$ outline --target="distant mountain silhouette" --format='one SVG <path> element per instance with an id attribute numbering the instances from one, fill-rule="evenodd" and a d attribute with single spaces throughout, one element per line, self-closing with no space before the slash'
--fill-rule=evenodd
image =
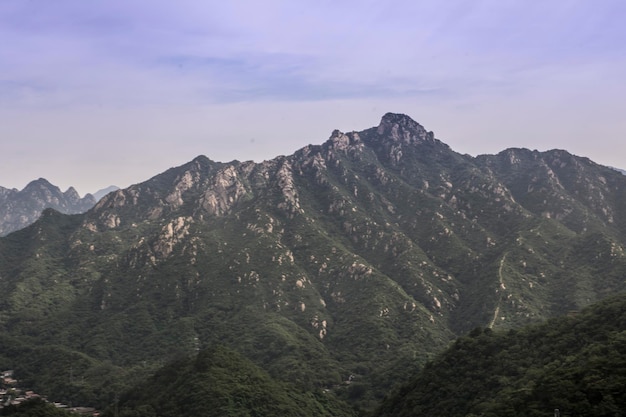
<path id="1" fill-rule="evenodd" d="M 120 188 L 119 187 L 112 185 L 102 189 L 98 190 L 97 192 L 93 193 L 93 197 L 94 197 L 96 201 L 98 201 L 103 197 L 111 192 L 116 191 Z"/>
<path id="2" fill-rule="evenodd" d="M 25 227 L 37 220 L 44 209 L 51 208 L 65 214 L 72 214 L 83 213 L 95 205 L 96 199 L 90 193 L 81 198 L 74 188 L 70 187 L 67 191 L 63 192 L 56 186 L 51 184 L 46 179 L 40 178 L 31 182 L 22 191 L 0 187 L 0 236 L 2 236 Z"/>

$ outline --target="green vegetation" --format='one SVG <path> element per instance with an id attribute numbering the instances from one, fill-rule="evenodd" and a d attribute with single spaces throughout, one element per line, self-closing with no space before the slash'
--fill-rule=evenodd
<path id="1" fill-rule="evenodd" d="M 362 413 L 377 407 L 384 396 L 409 379 L 456 337 L 478 327 L 508 330 L 582 308 L 626 288 L 626 176 L 561 151 L 539 152 L 516 150 L 476 158 L 455 153 L 410 119 L 397 115 L 386 115 L 379 127 L 356 133 L 335 132 L 328 142 L 262 163 L 245 162 L 215 163 L 202 156 L 144 182 L 110 194 L 85 215 L 65 216 L 48 209 L 37 223 L 0 239 L 0 363 L 38 392 L 60 401 L 103 409 L 129 388 L 138 384 L 170 362 L 221 345 L 249 360 L 278 383 L 315 398 L 323 390 Z"/>
<path id="2" fill-rule="evenodd" d="M 309 392 L 300 391 L 291 385 L 276 381 L 254 364 L 233 351 L 224 347 L 214 347 L 200 352 L 195 358 L 179 360 L 164 367 L 146 382 L 122 397 L 118 404 L 113 405 L 104 415 L 109 416 L 118 415 L 122 417 L 157 416 L 180 417 L 191 416 L 259 416 L 355 416 L 354 411 L 336 399 L 331 392 L 320 390 Z"/>
<path id="3" fill-rule="evenodd" d="M 413 381 L 385 400 L 376 416 L 499 416 L 541 416 L 552 415 L 555 409 L 559 409 L 562 416 L 618 416 L 626 410 L 626 332 L 626 295 L 620 295 L 606 300 L 573 316 L 553 319 L 546 323 L 506 332 L 477 328 L 464 337 L 458 339 L 448 350 L 427 366 Z"/>
<path id="4" fill-rule="evenodd" d="M 52 404 L 38 398 L 30 399 L 18 405 L 10 405 L 0 409 L 0 416 L 27 417 L 75 417 L 77 414 L 57 408 Z"/>
<path id="5" fill-rule="evenodd" d="M 98 361 L 82 353 L 74 351 L 62 346 L 44 345 L 38 345 L 23 339 L 18 339 L 4 335 L 0 335 L 0 369 L 15 369 L 15 376 L 20 382 L 21 387 L 32 389 L 47 396 L 51 399 L 74 405 L 86 405 L 102 407 L 106 406 L 116 393 L 130 388 L 132 382 L 148 376 L 147 370 L 129 368 L 125 369 L 107 362 Z"/>

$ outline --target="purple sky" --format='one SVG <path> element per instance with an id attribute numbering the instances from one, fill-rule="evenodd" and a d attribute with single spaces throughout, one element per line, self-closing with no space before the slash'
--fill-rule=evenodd
<path id="1" fill-rule="evenodd" d="M 312 143 L 323 143 L 335 128 L 345 131 L 360 130 L 377 125 L 386 111 L 407 113 L 458 152 L 473 154 L 496 153 L 510 146 L 543 150 L 561 148 L 603 164 L 626 169 L 626 2 L 622 0 L 472 0 L 370 1 L 366 0 L 266 1 L 62 0 L 4 0 L 0 1 L 0 186 L 20 189 L 33 179 L 44 177 L 64 190 L 72 184 L 82 194 L 114 184 L 125 188 L 202 154 L 216 161 L 270 159 Z"/>

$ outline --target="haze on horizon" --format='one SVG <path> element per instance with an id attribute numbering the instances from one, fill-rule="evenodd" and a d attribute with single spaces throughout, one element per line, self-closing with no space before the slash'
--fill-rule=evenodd
<path id="1" fill-rule="evenodd" d="M 473 154 L 496 153 L 511 146 L 542 150 L 560 148 L 609 166 L 626 168 L 626 118 L 622 115 L 626 93 L 626 26 L 626 3 L 620 0 L 558 0 L 547 2 L 512 0 L 388 1 L 322 0 L 310 3 L 269 0 L 261 3 L 249 1 L 216 2 L 155 0 L 88 2 L 77 0 L 6 0 L 0 3 L 0 126 L 2 149 L 0 156 L 0 186 L 19 189 L 41 176 L 64 190 L 73 185 L 82 195 L 114 184 L 125 188 L 202 154 L 217 161 L 270 159 L 327 139 L 333 129 L 360 130 L 377 125 L 382 115 L 388 111 L 408 114 L 457 152 Z"/>

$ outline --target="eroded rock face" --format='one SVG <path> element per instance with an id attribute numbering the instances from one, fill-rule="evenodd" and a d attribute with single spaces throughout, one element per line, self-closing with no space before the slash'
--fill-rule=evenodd
<path id="1" fill-rule="evenodd" d="M 130 207 L 136 205 L 140 194 L 138 189 L 131 187 L 124 190 L 121 189 L 114 191 L 98 202 L 94 208 L 95 217 L 85 222 L 85 227 L 91 230 L 96 231 L 100 229 L 104 230 L 115 229 L 119 227 L 122 223 L 122 213 Z"/>
<path id="2" fill-rule="evenodd" d="M 174 189 L 165 199 L 166 202 L 171 205 L 173 209 L 180 207 L 184 204 L 183 194 L 194 186 L 199 180 L 199 173 L 190 171 L 185 171 L 180 177 L 175 184 Z"/>
<path id="3" fill-rule="evenodd" d="M 154 253 L 160 258 L 166 258 L 171 254 L 175 246 L 185 238 L 189 233 L 189 228 L 193 221 L 192 217 L 178 217 L 165 225 L 162 229 L 156 240 L 152 246 Z"/>
<path id="4" fill-rule="evenodd" d="M 278 208 L 283 209 L 292 214 L 299 212 L 303 212 L 301 208 L 296 187 L 294 181 L 294 177 L 291 165 L 285 162 L 280 165 L 280 167 L 276 173 L 277 182 L 284 198 L 283 202 L 279 203 Z"/>
<path id="5" fill-rule="evenodd" d="M 231 165 L 216 174 L 201 200 L 201 205 L 210 215 L 221 216 L 229 212 L 232 207 L 247 193 L 247 189 L 241 179 L 240 175 L 235 167 Z"/>

